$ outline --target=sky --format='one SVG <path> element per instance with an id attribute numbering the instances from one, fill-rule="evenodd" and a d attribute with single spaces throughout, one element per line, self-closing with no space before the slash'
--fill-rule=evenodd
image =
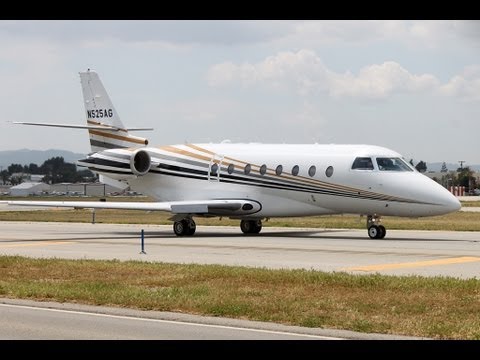
<path id="1" fill-rule="evenodd" d="M 90 152 L 87 130 L 12 125 L 13 121 L 85 124 L 86 118 L 78 72 L 89 68 L 97 71 L 126 127 L 153 127 L 155 131 L 134 133 L 148 138 L 151 145 L 232 141 L 230 142 L 371 144 L 387 147 L 415 161 L 480 164 L 480 21 L 430 20 L 426 21 L 310 20 L 297 21 L 291 20 L 77 20 L 71 21 L 49 20 L 1 20 L 0 25 L 0 103 L 2 118 L 0 122 L 0 150 L 33 149 L 37 150 L 60 149 L 86 154 Z"/>

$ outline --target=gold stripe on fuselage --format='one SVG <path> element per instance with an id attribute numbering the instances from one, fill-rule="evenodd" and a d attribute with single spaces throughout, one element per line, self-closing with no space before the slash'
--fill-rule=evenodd
<path id="1" fill-rule="evenodd" d="M 107 133 L 106 133 L 102 131 L 89 129 L 89 134 L 119 140 L 138 144 L 145 145 L 145 140 L 128 137 L 124 136 Z"/>
<path id="2" fill-rule="evenodd" d="M 408 202 L 412 202 L 411 200 L 363 190 L 346 186 L 324 182 L 319 180 L 311 179 L 301 176 L 294 176 L 286 173 L 281 175 L 281 180 L 285 180 L 286 183 L 292 185 L 315 186 L 323 190 L 336 191 L 340 191 L 351 195 L 372 197 L 372 200 L 395 201 Z M 189 147 L 199 152 L 203 152 L 209 156 L 204 156 L 197 153 L 175 147 L 176 146 L 163 146 L 159 149 L 169 152 L 182 155 L 188 157 L 210 163 L 214 155 L 218 155 L 216 153 L 193 144 L 185 144 L 184 146 Z M 241 164 L 249 164 L 244 161 L 225 156 L 222 161 L 229 161 Z M 271 175 L 275 176 L 274 169 L 268 169 Z M 253 167 L 259 169 L 261 166 L 254 164 L 250 164 Z M 220 163 L 218 159 L 215 163 Z M 266 179 L 274 181 L 275 179 Z"/>

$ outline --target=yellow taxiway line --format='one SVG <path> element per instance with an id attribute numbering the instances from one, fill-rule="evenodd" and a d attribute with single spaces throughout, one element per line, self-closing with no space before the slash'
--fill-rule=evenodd
<path id="1" fill-rule="evenodd" d="M 47 245 L 52 245 L 67 244 L 71 244 L 74 242 L 58 241 L 47 241 L 45 242 L 31 243 L 11 244 L 0 244 L 0 248 L 20 247 L 40 246 Z"/>

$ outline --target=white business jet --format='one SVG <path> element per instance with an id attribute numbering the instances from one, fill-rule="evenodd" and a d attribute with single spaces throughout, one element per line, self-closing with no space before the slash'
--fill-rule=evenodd
<path id="1" fill-rule="evenodd" d="M 232 143 L 186 144 L 150 146 L 147 139 L 131 135 L 133 130 L 152 130 L 124 127 L 97 73 L 90 70 L 80 73 L 87 120 L 87 125 L 78 125 L 43 123 L 25 123 L 21 124 L 88 129 L 92 152 L 77 164 L 98 173 L 102 182 L 124 188 L 129 187 L 153 198 L 157 202 L 104 202 L 82 201 L 65 202 L 57 201 L 9 201 L 8 204 L 79 208 L 166 211 L 172 213 L 173 231 L 177 236 L 192 236 L 197 229 L 193 217 L 226 217 L 240 220 L 241 231 L 245 234 L 258 234 L 262 228 L 262 221 L 275 217 L 290 217 L 337 214 L 356 214 L 365 215 L 369 238 L 382 239 L 386 234 L 385 227 L 380 224 L 381 216 L 422 217 L 446 214 L 460 209 L 460 202 L 446 189 L 417 171 L 398 153 L 383 147 L 367 145 L 275 144 Z"/>

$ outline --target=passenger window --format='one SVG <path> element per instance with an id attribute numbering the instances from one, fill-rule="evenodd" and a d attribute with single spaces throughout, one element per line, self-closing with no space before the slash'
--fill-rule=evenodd
<path id="1" fill-rule="evenodd" d="M 330 166 L 326 169 L 325 173 L 327 177 L 331 177 L 333 174 L 334 170 L 332 166 Z"/>
<path id="2" fill-rule="evenodd" d="M 316 172 L 316 168 L 313 164 L 309 169 L 308 173 L 312 178 L 315 174 Z"/>
<path id="3" fill-rule="evenodd" d="M 260 168 L 259 172 L 260 172 L 261 175 L 265 175 L 267 168 L 267 167 L 264 163 Z"/>
<path id="4" fill-rule="evenodd" d="M 249 164 L 247 164 L 244 169 L 244 173 L 247 175 L 250 173 L 251 169 L 251 165 Z"/>
<path id="5" fill-rule="evenodd" d="M 234 171 L 234 166 L 233 164 L 229 164 L 228 168 L 227 170 L 229 174 L 232 174 Z"/>
<path id="6" fill-rule="evenodd" d="M 293 165 L 292 172 L 291 170 L 292 175 L 297 176 L 299 172 L 299 167 L 300 166 L 296 165 L 294 167 Z"/>
<path id="7" fill-rule="evenodd" d="M 372 170 L 374 169 L 372 159 L 369 157 L 359 157 L 357 158 L 356 158 L 352 166 L 352 169 L 361 170 Z"/>
<path id="8" fill-rule="evenodd" d="M 282 165 L 278 165 L 276 168 L 276 175 L 279 175 L 277 176 L 281 175 L 282 171 L 283 171 L 283 167 Z"/>

